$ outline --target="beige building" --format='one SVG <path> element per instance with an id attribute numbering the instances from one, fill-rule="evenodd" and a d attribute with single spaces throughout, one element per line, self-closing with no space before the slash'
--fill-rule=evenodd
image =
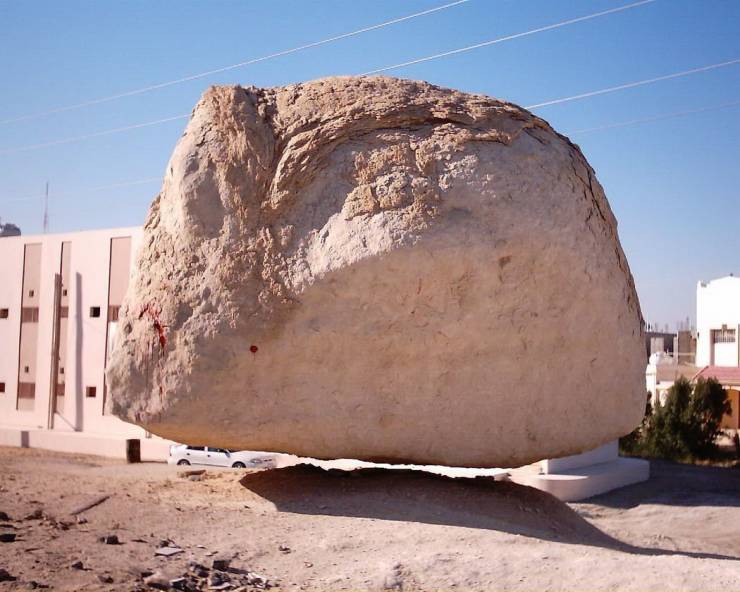
<path id="1" fill-rule="evenodd" d="M 0 444 L 47 447 L 61 450 L 119 456 L 124 455 L 126 439 L 140 438 L 143 458 L 165 458 L 169 442 L 148 435 L 141 428 L 124 422 L 106 412 L 105 368 L 108 354 L 115 340 L 119 309 L 128 284 L 132 266 L 132 255 L 141 239 L 141 228 L 135 227 L 50 235 L 4 237 L 0 242 Z"/>

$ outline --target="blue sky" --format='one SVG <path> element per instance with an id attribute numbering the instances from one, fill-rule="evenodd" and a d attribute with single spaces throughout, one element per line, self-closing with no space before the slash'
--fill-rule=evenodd
<path id="1" fill-rule="evenodd" d="M 579 144 L 596 171 L 618 219 L 621 239 L 634 274 L 646 320 L 672 324 L 694 314 L 696 281 L 740 272 L 740 106 L 639 125 L 576 135 L 576 130 L 740 100 L 740 64 L 725 68 L 598 97 L 539 109 L 535 112 Z M 446 0 L 302 1 L 133 1 L 127 2 L 0 0 L 0 119 L 7 119 L 137 88 L 257 57 L 443 4 Z M 527 105 L 740 57 L 740 2 L 733 0 L 660 0 L 634 9 L 466 53 L 397 70 L 388 73 L 497 97 Z M 0 125 L 0 151 L 188 113 L 209 84 L 278 85 L 337 74 L 354 74 L 623 5 L 630 0 L 472 0 L 460 6 L 317 48 L 134 97 L 46 117 Z M 157 182 L 92 192 L 86 189 L 160 176 L 186 122 L 175 122 L 60 146 L 0 155 L 0 218 L 20 224 L 25 234 L 41 232 L 41 195 L 47 179 L 51 185 L 50 232 L 140 224 L 158 187 Z"/>

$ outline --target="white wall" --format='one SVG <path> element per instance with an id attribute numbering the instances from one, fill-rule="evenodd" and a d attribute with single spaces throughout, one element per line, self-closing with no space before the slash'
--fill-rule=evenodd
<path id="1" fill-rule="evenodd" d="M 721 366 L 740 366 L 740 278 L 729 276 L 705 283 L 699 282 L 697 286 L 697 343 L 696 366 L 714 365 Z M 721 329 L 724 324 L 729 329 L 735 329 L 736 333 L 735 343 L 716 343 L 713 351 L 711 340 L 711 330 Z"/>
<path id="2" fill-rule="evenodd" d="M 23 272 L 23 251 L 25 243 L 12 238 L 0 238 L 0 308 L 9 308 L 9 318 L 0 320 L 0 382 L 5 383 L 5 392 L 0 394 L 0 423 L 5 423 L 10 413 L 15 410 L 17 390 L 21 303 L 22 278 Z"/>
<path id="3" fill-rule="evenodd" d="M 0 238 L 0 308 L 10 308 L 9 319 L 0 319 L 0 381 L 5 383 L 5 393 L 0 393 L 0 425 L 22 428 L 46 428 L 49 408 L 54 285 L 54 274 L 59 272 L 62 242 L 71 241 L 69 284 L 69 309 L 65 369 L 65 398 L 63 412 L 54 416 L 54 429 L 126 437 L 144 437 L 144 430 L 103 413 L 104 372 L 110 252 L 110 238 L 124 236 L 132 236 L 132 262 L 141 240 L 141 228 L 133 227 L 63 234 Z M 42 243 L 37 359 L 35 404 L 32 411 L 16 411 L 23 256 L 23 248 L 26 243 Z M 94 398 L 85 397 L 86 386 L 96 386 L 97 392 Z M 91 306 L 100 306 L 100 318 L 91 318 L 89 312 Z"/>

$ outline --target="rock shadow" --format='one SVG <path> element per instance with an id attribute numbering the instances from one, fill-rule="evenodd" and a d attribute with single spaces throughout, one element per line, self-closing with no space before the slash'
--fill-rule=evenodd
<path id="1" fill-rule="evenodd" d="M 711 553 L 687 552 L 634 546 L 615 539 L 592 524 L 563 502 L 540 490 L 506 481 L 495 481 L 492 477 L 452 478 L 416 470 L 358 469 L 352 471 L 326 470 L 312 465 L 301 464 L 293 466 L 246 474 L 239 482 L 242 486 L 274 504 L 279 511 L 303 514 L 354 517 L 487 529 L 550 541 L 601 547 L 633 554 L 660 555 L 677 555 L 740 561 L 740 558 Z"/>
<path id="2" fill-rule="evenodd" d="M 656 504 L 681 507 L 712 506 L 717 507 L 740 507 L 740 467 L 724 467 L 693 465 L 661 460 L 650 460 L 650 480 L 590 498 L 587 503 L 593 502 L 606 507 L 621 509 L 630 509 L 642 504 Z"/>

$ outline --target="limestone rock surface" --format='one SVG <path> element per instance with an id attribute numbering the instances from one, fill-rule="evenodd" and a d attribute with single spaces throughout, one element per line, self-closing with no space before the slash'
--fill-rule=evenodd
<path id="1" fill-rule="evenodd" d="M 174 441 L 229 448 L 280 451 L 321 458 L 340 457 L 482 467 L 511 466 L 587 450 L 629 432 L 640 422 L 645 399 L 642 318 L 632 278 L 618 239 L 617 225 L 602 189 L 579 149 L 543 120 L 510 103 L 412 81 L 381 77 L 340 77 L 277 88 L 214 87 L 205 92 L 171 158 L 160 193 L 151 205 L 133 279 L 123 306 L 107 376 L 113 413 Z"/>

